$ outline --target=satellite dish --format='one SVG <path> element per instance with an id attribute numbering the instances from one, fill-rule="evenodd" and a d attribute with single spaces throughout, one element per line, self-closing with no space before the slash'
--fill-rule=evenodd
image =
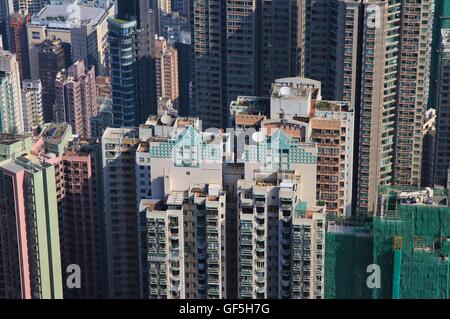
<path id="1" fill-rule="evenodd" d="M 252 134 L 252 138 L 255 142 L 260 143 L 264 141 L 265 139 L 265 134 L 262 132 L 256 132 Z"/>
<path id="2" fill-rule="evenodd" d="M 166 112 L 161 118 L 161 122 L 165 125 L 171 125 L 173 121 L 171 116 L 169 116 Z"/>
<path id="3" fill-rule="evenodd" d="M 289 87 L 285 86 L 283 86 L 280 90 L 280 96 L 290 96 L 291 94 L 291 89 Z"/>

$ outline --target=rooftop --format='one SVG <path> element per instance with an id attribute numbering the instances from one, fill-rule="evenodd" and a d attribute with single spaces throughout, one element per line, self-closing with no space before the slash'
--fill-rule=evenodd
<path id="1" fill-rule="evenodd" d="M 395 204 L 401 205 L 444 206 L 449 207 L 449 190 L 442 188 L 432 188 L 428 187 L 424 188 L 408 188 L 394 187 L 381 187 L 379 192 L 383 199 L 384 205 L 388 210 Z"/>
<path id="2" fill-rule="evenodd" d="M 349 111 L 349 106 L 348 102 L 338 101 L 329 101 L 321 100 L 316 103 L 315 108 L 316 110 L 323 111 L 346 112 Z"/>
<path id="3" fill-rule="evenodd" d="M 258 124 L 265 119 L 265 116 L 261 115 L 252 115 L 248 114 L 238 113 L 235 118 L 235 121 L 236 125 L 253 126 L 257 125 Z"/>
<path id="4" fill-rule="evenodd" d="M 81 5 L 67 4 L 63 4 L 59 5 L 47 5 L 37 14 L 32 17 L 31 22 L 32 25 L 48 25 L 49 27 L 70 28 L 74 26 L 78 26 L 82 24 L 98 24 L 107 12 L 105 9 L 94 7 Z"/>
<path id="5" fill-rule="evenodd" d="M 0 136 L 0 144 L 5 145 L 11 145 L 21 141 L 28 136 L 23 135 L 19 135 L 6 133 L 1 133 Z"/>
<path id="6" fill-rule="evenodd" d="M 315 80 L 297 77 L 292 77 L 290 78 L 285 78 L 277 79 L 273 84 L 272 96 L 285 99 L 299 99 L 303 100 L 309 98 L 316 99 L 320 99 L 320 95 L 321 83 Z"/>
<path id="7" fill-rule="evenodd" d="M 66 123 L 63 123 L 59 124 L 52 124 L 46 127 L 42 133 L 42 135 L 47 142 L 52 142 L 57 143 L 61 142 L 61 141 L 69 127 L 70 126 Z"/>

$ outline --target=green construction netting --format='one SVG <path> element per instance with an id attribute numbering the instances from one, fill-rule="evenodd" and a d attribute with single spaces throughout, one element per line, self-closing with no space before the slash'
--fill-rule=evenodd
<path id="1" fill-rule="evenodd" d="M 326 234 L 325 263 L 325 298 L 331 299 L 371 298 L 371 290 L 366 287 L 366 279 L 367 275 L 366 271 L 367 265 L 372 263 L 372 237 L 357 231 L 350 233 L 331 232 Z"/>
<path id="2" fill-rule="evenodd" d="M 389 205 L 391 210 L 386 211 L 384 219 L 376 216 L 373 220 L 373 263 L 379 265 L 381 269 L 381 289 L 374 289 L 374 298 L 392 298 L 393 257 L 394 237 L 399 236 L 402 240 L 401 254 L 402 258 L 400 274 L 400 298 L 449 298 L 449 261 L 447 257 L 450 251 L 447 239 L 450 235 L 450 208 L 445 207 L 418 205 L 400 205 L 396 207 Z"/>
<path id="3" fill-rule="evenodd" d="M 450 255 L 450 208 L 442 206 L 410 205 L 396 205 L 396 198 L 389 198 L 384 218 L 374 217 L 369 228 L 364 231 L 356 228 L 351 232 L 327 232 L 326 237 L 325 264 L 325 298 L 333 299 L 338 298 L 392 298 L 393 267 L 394 257 L 394 240 L 396 236 L 401 237 L 400 291 L 399 296 L 403 299 L 419 298 L 424 299 L 441 299 L 450 298 L 449 288 L 450 284 L 450 265 L 448 256 Z M 380 266 L 381 274 L 381 288 L 371 290 L 365 285 L 368 275 L 366 271 L 368 264 L 376 264 Z M 372 236 L 366 236 L 371 229 Z"/>

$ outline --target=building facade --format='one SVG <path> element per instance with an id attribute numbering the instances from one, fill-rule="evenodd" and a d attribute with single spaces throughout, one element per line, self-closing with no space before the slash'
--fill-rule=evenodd
<path id="1" fill-rule="evenodd" d="M 323 298 L 323 282 L 325 207 L 316 207 L 316 181 L 317 148 L 315 144 L 297 142 L 279 128 L 268 137 L 253 146 L 248 146 L 245 155 L 245 178 L 237 182 L 239 219 L 238 240 L 238 268 L 239 280 L 238 297 L 259 299 L 274 298 Z"/>
<path id="2" fill-rule="evenodd" d="M 164 38 L 160 37 L 155 39 L 155 50 L 156 90 L 158 99 L 166 100 L 171 103 L 174 109 L 178 109 L 179 103 L 179 92 L 178 53 L 177 48 L 172 47 Z"/>
<path id="3" fill-rule="evenodd" d="M 193 114 L 198 115 L 203 122 L 203 128 L 216 127 L 222 128 L 226 126 L 229 103 L 240 95 L 255 96 L 269 96 L 272 82 L 276 78 L 298 75 L 297 52 L 298 4 L 294 1 L 265 1 L 261 4 L 257 1 L 206 1 L 200 0 L 194 2 L 191 8 L 191 24 L 192 42 L 194 54 L 193 85 Z"/>
<path id="4" fill-rule="evenodd" d="M 42 85 L 40 80 L 24 80 L 22 83 L 22 111 L 23 116 L 24 128 L 24 132 L 30 133 L 44 122 L 43 116 L 42 93 Z"/>
<path id="5" fill-rule="evenodd" d="M 79 60 L 83 60 L 86 65 L 94 65 L 98 73 L 102 75 L 108 75 L 109 71 L 109 56 L 108 25 L 108 18 L 114 14 L 114 6 L 103 8 L 88 6 L 81 4 L 73 6 L 74 2 L 47 6 L 33 16 L 30 22 L 27 26 L 27 35 L 31 69 L 30 70 L 32 79 L 37 79 L 39 76 L 39 72 L 36 66 L 38 61 L 39 45 L 47 39 L 56 38 L 60 39 L 66 51 L 66 64 Z"/>
<path id="6" fill-rule="evenodd" d="M 117 15 L 109 20 L 109 25 L 111 72 L 114 125 L 116 127 L 136 127 L 145 122 L 149 114 L 156 114 L 157 109 L 155 79 L 154 50 L 154 29 L 150 20 L 151 14 L 148 1 L 142 0 L 135 0 L 131 1 L 117 1 Z"/>
<path id="7" fill-rule="evenodd" d="M 105 219 L 107 243 L 107 257 L 109 290 L 109 298 L 138 298 L 140 294 L 139 275 L 138 233 L 137 228 L 135 174 L 134 175 L 136 150 L 139 140 L 136 130 L 127 128 L 107 128 L 102 137 L 102 150 L 103 166 Z"/>
<path id="8" fill-rule="evenodd" d="M 0 167 L 0 195 L 2 199 L 0 206 L 1 231 L 0 239 L 2 250 L 0 261 L 1 265 L 0 282 L 0 294 L 5 298 L 29 299 L 33 298 L 52 299 L 61 299 L 63 295 L 63 285 L 60 248 L 59 227 L 56 195 L 55 170 L 53 165 L 42 163 L 34 156 L 28 153 L 21 153 L 16 159 L 3 161 Z M 4 140 L 0 142 L 9 142 Z"/>
<path id="9" fill-rule="evenodd" d="M 85 65 L 83 60 L 79 60 L 67 69 L 58 73 L 55 80 L 55 101 L 54 114 L 55 122 L 60 123 L 65 122 L 70 123 L 74 130 L 74 133 L 86 138 L 91 136 L 91 118 L 97 115 L 98 110 L 96 94 L 97 90 L 96 86 L 95 67 L 91 66 L 85 69 Z"/>
<path id="10" fill-rule="evenodd" d="M 30 20 L 30 16 L 25 14 L 15 13 L 10 16 L 9 25 L 11 37 L 11 52 L 16 54 L 17 61 L 19 65 L 20 78 L 22 82 L 25 79 L 31 79 L 29 59 L 28 48 L 27 34 L 26 27 Z"/>
<path id="11" fill-rule="evenodd" d="M 447 186 L 448 182 L 448 170 L 450 166 L 450 153 L 448 150 L 450 131 L 448 127 L 448 116 L 450 116 L 450 100 L 448 96 L 450 92 L 450 29 L 443 29 L 441 36 L 441 45 L 437 86 L 438 96 L 437 94 L 436 125 L 436 141 L 435 164 L 435 172 L 434 181 L 436 185 Z"/>
<path id="12" fill-rule="evenodd" d="M 66 67 L 66 57 L 61 40 L 55 39 L 50 40 L 45 40 L 40 46 L 40 50 L 38 56 L 38 62 L 39 78 L 42 84 L 42 96 L 44 120 L 45 122 L 49 122 L 53 121 L 53 113 L 55 101 L 55 80 L 58 73 Z"/>
<path id="13" fill-rule="evenodd" d="M 7 51 L 0 50 L 0 132 L 7 133 L 23 133 L 24 129 L 23 125 L 22 104 L 20 90 L 20 78 L 19 67 L 15 55 Z"/>

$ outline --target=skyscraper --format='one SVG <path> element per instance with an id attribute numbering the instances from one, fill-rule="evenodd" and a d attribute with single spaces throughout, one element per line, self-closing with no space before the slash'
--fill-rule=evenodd
<path id="1" fill-rule="evenodd" d="M 450 129 L 448 121 L 448 117 L 450 116 L 450 101 L 449 97 L 450 91 L 450 87 L 449 83 L 450 79 L 450 29 L 443 29 L 441 35 L 441 42 L 439 62 L 439 70 L 437 80 L 437 107 L 436 111 L 437 115 L 436 128 L 435 169 L 434 184 L 442 186 L 447 186 L 449 181 L 448 178 L 448 171 L 450 167 L 450 151 L 449 147 L 450 135 Z"/>
<path id="2" fill-rule="evenodd" d="M 54 110 L 55 122 L 60 123 L 65 122 L 70 123 L 74 130 L 74 133 L 86 138 L 91 136 L 91 118 L 97 114 L 97 109 L 96 95 L 95 68 L 91 65 L 86 71 L 83 60 L 79 60 L 67 69 L 62 71 L 57 74 L 55 82 L 55 106 Z"/>
<path id="3" fill-rule="evenodd" d="M 269 96 L 272 82 L 276 78 L 297 75 L 298 69 L 297 36 L 299 8 L 296 1 L 213 1 L 195 0 L 191 9 L 191 29 L 194 54 L 193 75 L 193 111 L 203 122 L 203 127 L 225 127 L 227 122 L 228 109 L 230 102 L 236 99 L 238 95 L 257 96 Z"/>
<path id="4" fill-rule="evenodd" d="M 6 0 L 0 2 L 0 35 L 2 39 L 2 41 L 3 49 L 8 50 L 10 49 L 10 40 L 9 17 L 14 11 L 13 4 L 12 0 Z"/>
<path id="5" fill-rule="evenodd" d="M 102 137 L 102 150 L 105 205 L 105 219 L 107 239 L 109 298 L 139 298 L 140 293 L 139 270 L 138 240 L 135 177 L 135 163 L 136 149 L 139 141 L 137 137 L 137 130 L 129 128 L 107 128 Z"/>
<path id="6" fill-rule="evenodd" d="M 58 73 L 66 67 L 65 62 L 65 55 L 61 40 L 55 39 L 46 40 L 41 44 L 38 56 L 39 66 L 39 78 L 42 83 L 42 89 L 43 93 L 42 95 L 44 118 L 45 123 L 53 121 L 53 109 L 55 101 L 55 80 Z"/>
<path id="7" fill-rule="evenodd" d="M 55 37 L 61 39 L 63 47 L 65 51 L 66 65 L 68 66 L 78 60 L 84 60 L 85 65 L 94 65 L 98 74 L 109 75 L 109 63 L 108 18 L 114 14 L 114 6 L 104 9 L 85 5 L 78 3 L 76 7 L 73 7 L 74 0 L 65 3 L 56 5 L 49 5 L 39 12 L 31 17 L 31 22 L 27 26 L 27 31 L 30 61 L 30 70 L 32 79 L 38 79 L 38 71 L 37 66 L 38 62 L 37 54 L 39 47 L 44 40 Z"/>
<path id="8" fill-rule="evenodd" d="M 223 173 L 222 168 L 222 160 L 224 146 L 222 136 L 218 136 L 214 141 L 208 139 L 208 135 L 198 130 L 198 118 L 180 118 L 170 125 L 166 115 L 163 119 L 166 124 L 149 119 L 148 123 L 140 129 L 142 140 L 138 149 L 136 160 L 136 194 L 141 199 L 139 208 L 140 222 L 140 248 L 141 254 L 142 292 L 144 298 L 225 298 L 227 291 L 226 287 L 227 277 L 225 250 L 226 246 L 226 195 L 222 188 Z M 152 132 L 157 135 L 151 137 Z"/>
<path id="9" fill-rule="evenodd" d="M 24 128 L 24 132 L 30 133 L 44 122 L 43 119 L 42 92 L 42 87 L 40 79 L 35 81 L 30 80 L 26 80 L 22 82 L 22 103 Z"/>
<path id="10" fill-rule="evenodd" d="M 16 54 L 17 61 L 19 65 L 20 77 L 21 81 L 31 78 L 30 71 L 29 61 L 28 46 L 27 36 L 26 25 L 30 20 L 30 15 L 23 15 L 20 13 L 15 13 L 10 16 L 9 27 L 10 27 L 11 43 L 11 52 Z"/>
<path id="11" fill-rule="evenodd" d="M 442 29 L 450 29 L 450 0 L 436 0 L 434 7 L 433 21 L 432 48 L 430 68 L 430 86 L 429 99 L 428 103 L 431 108 L 436 108 L 438 102 L 437 99 L 438 98 L 437 93 L 438 88 L 437 86 L 440 55 Z"/>
<path id="12" fill-rule="evenodd" d="M 248 145 L 245 150 L 245 178 L 238 181 L 237 186 L 239 221 L 238 235 L 239 273 L 239 298 L 270 298 L 318 298 L 323 298 L 324 285 L 323 281 L 325 213 L 325 207 L 316 207 L 316 181 L 317 147 L 315 143 L 300 143 L 280 129 L 275 129 L 271 134 L 255 145 Z"/>
<path id="13" fill-rule="evenodd" d="M 306 0 L 302 8 L 302 14 L 305 18 L 301 28 L 301 59 L 304 63 L 301 71 L 304 76 L 323 81 L 323 94 L 325 99 L 348 101 L 355 110 L 356 127 L 355 133 L 358 138 L 355 145 L 358 171 L 355 177 L 354 209 L 363 214 L 371 214 L 377 211 L 377 194 L 379 186 L 394 185 L 407 187 L 420 185 L 420 175 L 422 140 L 421 126 L 428 99 L 428 80 L 431 49 L 431 29 L 433 6 L 431 1 L 417 1 L 395 0 L 386 1 L 366 0 L 355 1 L 345 0 Z"/>
<path id="14" fill-rule="evenodd" d="M 106 254 L 105 250 L 103 208 L 101 180 L 101 144 L 91 143 L 87 140 L 76 140 L 65 147 L 64 155 L 58 157 L 48 156 L 44 161 L 55 166 L 57 198 L 60 228 L 60 239 L 62 266 L 64 270 L 71 265 L 78 265 L 82 275 L 80 279 L 81 283 L 80 289 L 71 289 L 64 285 L 64 298 L 105 298 L 107 294 Z M 53 130 L 72 129 L 67 124 L 57 126 L 49 126 L 44 132 L 43 137 Z"/>
<path id="15" fill-rule="evenodd" d="M 160 37 L 155 40 L 155 68 L 157 97 L 171 103 L 175 109 L 178 109 L 179 101 L 179 85 L 178 78 L 179 80 L 178 65 L 178 53 L 177 49 L 171 46 L 166 39 Z"/>
<path id="16" fill-rule="evenodd" d="M 55 169 L 53 165 L 41 163 L 38 158 L 28 153 L 29 149 L 22 153 L 16 154 L 17 158 L 3 161 L 0 165 L 0 245 L 2 253 L 0 257 L 0 296 L 4 298 L 37 298 L 50 299 L 63 297 L 62 284 L 62 272 L 60 250 L 59 231 L 55 177 Z M 31 141 L 25 141 L 23 137 L 19 139 L 10 135 L 0 135 L 0 147 L 17 148 L 17 144 L 31 146 Z"/>
<path id="17" fill-rule="evenodd" d="M 20 87 L 20 79 L 18 63 L 15 55 L 7 51 L 0 50 L 0 132 L 17 133 L 23 133 L 23 126 L 22 105 Z"/>
<path id="18" fill-rule="evenodd" d="M 145 121 L 150 114 L 156 114 L 157 105 L 156 100 L 154 53 L 154 26 L 151 20 L 152 14 L 147 0 L 118 0 L 117 5 L 117 15 L 109 20 L 110 53 L 112 90 L 114 122 L 114 127 L 136 127 Z"/>
<path id="19" fill-rule="evenodd" d="M 17 12 L 21 11 L 25 11 L 32 15 L 37 14 L 44 6 L 50 2 L 49 0 L 13 0 L 14 4 L 14 10 Z"/>

